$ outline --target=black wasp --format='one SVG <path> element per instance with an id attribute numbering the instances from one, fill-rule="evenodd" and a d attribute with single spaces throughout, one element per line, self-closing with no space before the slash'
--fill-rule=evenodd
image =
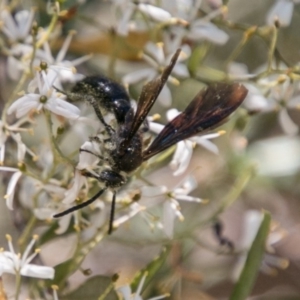
<path id="1" fill-rule="evenodd" d="M 182 50 L 178 49 L 167 66 L 159 77 L 144 85 L 139 98 L 136 111 L 131 106 L 128 94 L 122 86 L 111 80 L 101 76 L 95 76 L 87 77 L 76 84 L 71 93 L 65 93 L 71 101 L 85 100 L 92 105 L 99 120 L 104 125 L 106 138 L 104 143 L 110 143 L 109 147 L 104 148 L 104 157 L 96 155 L 104 161 L 104 169 L 96 175 L 86 171 L 82 171 L 83 175 L 94 178 L 104 184 L 104 188 L 94 195 L 91 199 L 53 216 L 58 218 L 89 205 L 109 188 L 113 193 L 108 234 L 112 233 L 117 189 L 126 183 L 128 174 L 135 170 L 145 161 L 175 144 L 194 135 L 218 127 L 242 102 L 247 94 L 247 90 L 242 84 L 227 84 L 221 83 L 212 85 L 199 92 L 183 112 L 165 126 L 164 128 L 147 148 L 143 150 L 143 133 L 145 129 L 146 118 L 168 78 Z M 106 123 L 102 115 L 107 111 L 114 115 L 114 125 Z M 103 145 L 103 140 L 98 142 Z"/>

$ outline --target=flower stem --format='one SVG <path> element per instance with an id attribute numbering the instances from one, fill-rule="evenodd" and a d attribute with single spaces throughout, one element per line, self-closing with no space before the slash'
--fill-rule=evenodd
<path id="1" fill-rule="evenodd" d="M 50 113 L 46 110 L 44 110 L 44 111 L 46 118 L 47 127 L 49 132 L 51 143 L 52 152 L 57 155 L 55 155 L 55 157 L 56 160 L 61 160 L 65 161 L 71 165 L 73 166 L 74 164 L 72 160 L 63 154 L 61 150 L 57 144 L 57 142 L 53 134 L 52 129 L 52 122 Z"/>
<path id="2" fill-rule="evenodd" d="M 23 232 L 19 239 L 19 243 L 21 252 L 25 251 L 24 250 L 24 245 L 27 244 L 27 241 L 31 235 L 37 220 L 35 216 L 33 215 L 32 215 Z"/>
<path id="3" fill-rule="evenodd" d="M 277 39 L 278 35 L 278 31 L 276 26 L 274 25 L 272 29 L 272 34 L 270 46 L 268 56 L 268 69 L 267 67 L 268 72 L 271 72 L 273 59 L 274 57 L 274 52 L 276 48 Z"/>
<path id="4" fill-rule="evenodd" d="M 228 67 L 229 64 L 236 59 L 243 49 L 244 47 L 255 33 L 258 27 L 254 26 L 252 27 L 251 27 L 247 30 L 244 32 L 242 40 L 239 43 L 231 53 L 230 55 L 225 62 L 225 66 Z"/>
<path id="5" fill-rule="evenodd" d="M 58 20 L 58 15 L 57 13 L 53 15 L 50 23 L 48 27 L 46 32 L 42 35 L 41 39 L 36 43 L 36 49 L 40 48 L 49 38 L 50 34 L 52 33 L 55 28 L 56 24 Z"/>
<path id="6" fill-rule="evenodd" d="M 16 272 L 16 289 L 15 300 L 18 300 L 19 298 L 21 287 L 21 276 L 19 272 L 20 271 Z"/>

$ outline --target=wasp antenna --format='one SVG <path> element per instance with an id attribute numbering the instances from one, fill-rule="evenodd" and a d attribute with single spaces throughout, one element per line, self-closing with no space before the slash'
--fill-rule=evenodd
<path id="1" fill-rule="evenodd" d="M 100 196 L 101 196 L 106 189 L 107 188 L 105 188 L 101 190 L 90 199 L 82 203 L 72 207 L 60 213 L 53 215 L 53 218 L 57 218 L 61 217 L 78 210 L 87 206 L 92 203 Z"/>

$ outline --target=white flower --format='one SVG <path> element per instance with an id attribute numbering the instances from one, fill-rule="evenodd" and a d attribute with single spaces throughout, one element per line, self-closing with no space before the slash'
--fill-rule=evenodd
<path id="1" fill-rule="evenodd" d="M 172 21 L 172 17 L 170 13 L 162 8 L 157 6 L 153 5 L 147 1 L 147 3 L 140 3 L 136 4 L 129 1 L 122 1 L 114 0 L 114 5 L 116 16 L 117 22 L 116 30 L 119 34 L 124 36 L 128 34 L 129 30 L 144 30 L 145 26 L 149 26 L 149 22 L 147 23 L 141 19 L 134 20 L 135 12 L 140 12 L 147 16 L 151 20 L 158 22 L 168 22 Z"/>
<path id="2" fill-rule="evenodd" d="M 11 43 L 15 43 L 15 42 L 19 43 L 20 41 L 27 42 L 30 37 L 30 32 L 34 16 L 34 11 L 23 10 L 16 13 L 13 18 L 11 13 L 6 9 L 5 9 L 1 11 L 1 13 L 0 17 L 3 22 L 1 29 L 6 36 L 7 36 Z"/>
<path id="3" fill-rule="evenodd" d="M 83 187 L 85 187 L 85 195 L 88 191 L 88 186 L 87 177 L 84 172 L 87 172 L 92 175 L 96 178 L 98 178 L 98 173 L 93 170 L 97 167 L 99 160 L 98 156 L 99 150 L 96 143 L 89 142 L 85 142 L 80 149 L 79 161 L 76 167 L 71 188 L 64 193 L 64 197 L 58 210 L 56 207 L 56 209 L 48 208 L 43 210 L 43 214 L 47 219 L 51 214 L 51 216 L 58 211 L 64 211 L 71 207 L 70 206 L 77 198 Z M 79 222 L 79 221 L 76 213 L 70 213 L 59 219 L 59 229 L 55 232 L 58 234 L 64 233 L 68 227 L 71 220 L 72 214 L 75 218 L 75 227 Z M 93 207 L 99 207 L 104 213 L 105 211 L 102 203 L 96 203 Z"/>
<path id="4" fill-rule="evenodd" d="M 147 4 L 139 3 L 137 6 L 139 11 L 143 12 L 146 15 L 152 19 L 158 22 L 166 22 L 170 21 L 172 17 L 170 13 L 163 9 L 159 7 Z"/>
<path id="5" fill-rule="evenodd" d="M 244 220 L 244 224 L 242 236 L 239 247 L 243 252 L 239 257 L 238 261 L 234 269 L 232 277 L 235 282 L 239 277 L 244 267 L 247 257 L 247 251 L 249 251 L 260 227 L 263 219 L 263 213 L 255 210 L 251 210 L 246 213 Z M 289 263 L 288 260 L 273 255 L 275 251 L 272 244 L 278 243 L 285 235 L 285 231 L 279 229 L 279 228 L 274 227 L 272 232 L 272 224 L 271 226 L 271 230 L 267 239 L 266 244 L 266 252 L 262 261 L 261 266 L 261 270 L 265 273 L 272 275 L 276 274 L 277 270 L 272 267 L 272 266 L 284 269 L 288 266 Z"/>
<path id="6" fill-rule="evenodd" d="M 12 137 L 12 139 L 16 142 L 17 146 L 17 158 L 19 163 L 22 163 L 27 152 L 30 155 L 35 159 L 36 155 L 22 142 L 20 133 L 14 133 L 17 132 L 27 132 L 31 130 L 29 129 L 19 127 L 24 123 L 28 122 L 28 120 L 26 119 L 20 119 L 15 124 L 11 125 L 4 125 L 4 124 L 0 119 L 0 166 L 3 164 L 5 156 L 5 144 L 8 136 Z"/>
<path id="7" fill-rule="evenodd" d="M 22 205 L 30 209 L 38 220 L 51 220 L 53 215 L 57 212 L 58 208 L 60 210 L 64 210 L 70 207 L 70 206 L 57 201 L 59 199 L 63 198 L 67 189 L 61 187 L 61 182 L 55 179 L 51 179 L 45 184 L 30 177 L 26 177 L 22 182 L 19 194 L 19 199 Z M 68 228 L 71 221 L 72 214 L 71 214 L 57 220 L 58 221 L 59 228 L 55 230 L 55 233 L 60 234 L 64 233 Z M 32 200 L 35 196 L 36 201 L 34 205 Z M 75 225 L 78 224 L 76 216 L 75 218 Z M 37 198 L 36 195 L 40 195 Z"/>
<path id="8" fill-rule="evenodd" d="M 139 213 L 144 211 L 146 208 L 135 202 L 134 202 L 129 206 L 130 212 L 120 217 L 115 219 L 113 223 L 113 228 L 117 228 L 121 226 L 120 225 L 128 221 L 132 218 Z"/>
<path id="9" fill-rule="evenodd" d="M 118 227 L 122 224 L 128 221 L 132 218 L 138 214 L 147 224 L 151 230 L 157 228 L 161 229 L 163 228 L 162 224 L 159 219 L 155 217 L 147 211 L 147 208 L 151 207 L 156 205 L 152 198 L 163 195 L 169 190 L 164 186 L 147 186 L 143 185 L 141 188 L 135 189 L 137 188 L 132 189 L 129 187 L 125 190 L 119 191 L 116 198 L 116 203 L 121 203 L 128 207 L 128 212 L 119 217 L 114 220 L 114 228 Z M 133 199 L 137 197 L 142 199 L 138 202 L 133 200 Z"/>
<path id="10" fill-rule="evenodd" d="M 8 57 L 7 64 L 7 71 L 10 78 L 14 80 L 18 79 L 21 71 L 27 70 L 31 61 L 31 56 L 33 52 L 33 48 L 31 44 L 32 40 L 31 32 L 32 24 L 34 16 L 34 11 L 23 10 L 18 12 L 13 16 L 7 9 L 3 9 L 0 13 L 0 18 L 3 23 L 1 29 L 8 39 L 11 45 L 7 50 Z M 36 49 L 36 54 L 40 53 L 40 49 Z"/>
<path id="11" fill-rule="evenodd" d="M 268 112 L 273 111 L 278 108 L 277 107 L 277 103 L 272 99 L 268 99 L 263 95 L 262 91 L 258 89 L 259 88 L 252 84 L 245 84 L 246 88 L 248 89 L 248 93 L 244 101 L 243 105 L 252 113 L 263 112 Z"/>
<path id="12" fill-rule="evenodd" d="M 14 138 L 17 144 L 18 148 L 17 155 L 18 161 L 19 163 L 23 163 L 25 156 L 27 148 L 25 144 L 22 141 L 20 133 L 18 133 L 14 135 Z"/>
<path id="13" fill-rule="evenodd" d="M 275 22 L 279 22 L 280 27 L 286 27 L 290 25 L 293 13 L 294 8 L 294 4 L 292 0 L 278 0 L 271 8 L 268 13 L 266 19 L 266 23 L 269 25 L 274 25 Z"/>
<path id="14" fill-rule="evenodd" d="M 65 192 L 65 198 L 61 201 L 65 204 L 69 204 L 73 203 L 76 199 L 83 185 L 87 185 L 87 181 L 86 177 L 81 174 L 80 170 L 76 169 L 75 170 L 75 175 L 74 173 L 73 183 L 71 188 Z"/>
<path id="15" fill-rule="evenodd" d="M 134 11 L 135 7 L 135 6 L 131 4 L 126 7 L 120 7 L 120 5 L 117 5 L 116 1 L 114 1 L 115 4 L 117 24 L 116 29 L 117 33 L 122 36 L 126 36 L 128 34 L 129 28 L 129 23 Z M 122 12 L 123 13 L 119 16 L 117 12 L 117 11 L 119 8 Z"/>
<path id="16" fill-rule="evenodd" d="M 284 132 L 289 135 L 293 135 L 297 134 L 299 130 L 298 126 L 291 118 L 288 111 L 294 109 L 299 110 L 300 104 L 300 96 L 293 96 L 296 92 L 300 90 L 299 83 L 293 83 L 284 75 L 280 76 L 272 76 L 261 81 L 258 83 L 270 90 L 268 100 L 271 109 L 271 106 L 275 110 L 279 110 L 278 115 L 278 120 Z M 276 106 L 273 104 L 276 103 Z"/>
<path id="17" fill-rule="evenodd" d="M 270 94 L 269 99 L 272 101 L 277 103 L 279 109 L 278 118 L 279 123 L 286 134 L 290 135 L 294 135 L 298 133 L 299 129 L 297 124 L 293 121 L 289 115 L 288 110 L 295 109 L 299 110 L 300 100 L 299 96 L 292 97 L 295 91 L 299 91 L 299 83 L 295 83 L 291 82 L 289 78 L 284 75 L 279 76 L 271 76 L 260 82 L 260 84 L 270 87 Z"/>
<path id="18" fill-rule="evenodd" d="M 174 176 L 178 176 L 184 173 L 188 167 L 192 156 L 193 150 L 196 144 L 200 145 L 213 153 L 218 154 L 218 147 L 209 140 L 220 136 L 226 132 L 224 131 L 220 131 L 218 132 L 204 135 L 200 136 L 195 136 L 185 140 L 181 141 L 176 144 L 176 149 L 172 160 L 170 164 L 171 169 L 174 171 L 173 174 Z M 149 118 L 149 127 L 152 132 L 159 134 L 164 127 L 162 124 L 154 123 L 156 122 L 151 122 L 151 118 Z M 167 113 L 167 117 L 168 121 L 173 120 L 180 112 L 176 109 L 170 109 Z"/>
<path id="19" fill-rule="evenodd" d="M 7 61 L 7 65 L 6 69 L 9 76 L 12 80 L 18 80 L 20 76 L 21 72 L 26 71 L 26 72 L 30 72 L 29 68 L 32 60 L 33 49 L 32 45 L 28 44 L 16 43 L 18 44 L 14 44 L 9 48 L 7 50 L 7 54 L 8 56 Z M 41 56 L 43 51 L 40 49 L 36 49 L 35 56 L 33 59 L 33 66 L 37 66 L 40 62 L 39 58 L 37 57 Z"/>
<path id="20" fill-rule="evenodd" d="M 172 191 L 167 194 L 168 198 L 164 203 L 163 220 L 163 227 L 165 232 L 168 237 L 172 238 L 174 230 L 174 222 L 177 216 L 180 221 L 184 221 L 184 217 L 180 210 L 180 205 L 178 201 L 186 201 L 188 202 L 203 203 L 207 201 L 197 197 L 189 196 L 189 193 L 193 191 L 197 187 L 197 183 L 194 177 L 190 176 L 185 178 L 183 182 Z"/>
<path id="21" fill-rule="evenodd" d="M 86 170 L 93 174 L 97 177 L 97 174 L 93 170 L 97 165 L 100 159 L 92 153 L 98 153 L 97 148 L 96 150 L 96 145 L 88 141 L 83 144 L 80 149 L 81 149 L 79 156 L 79 161 L 77 165 L 75 170 L 75 174 L 73 179 L 73 183 L 71 188 L 65 192 L 65 198 L 61 201 L 65 204 L 70 204 L 74 202 L 83 186 L 88 186 L 87 181 L 87 177 L 82 174 L 81 170 Z"/>
<path id="22" fill-rule="evenodd" d="M 117 291 L 122 295 L 122 299 L 125 300 L 143 300 L 141 296 L 142 289 L 147 275 L 147 273 L 145 273 L 141 279 L 136 292 L 134 293 L 132 293 L 131 289 L 129 284 L 118 288 Z M 168 295 L 170 294 L 166 294 L 164 295 L 150 298 L 147 300 L 156 300 L 163 299 L 170 296 Z"/>
<path id="23" fill-rule="evenodd" d="M 182 41 L 185 38 L 196 41 L 206 40 L 219 45 L 223 45 L 227 42 L 229 38 L 228 34 L 224 31 L 220 29 L 210 21 L 219 15 L 224 13 L 223 7 L 221 7 L 213 11 L 202 18 L 198 18 L 197 14 L 202 1 L 201 0 L 191 1 L 190 0 L 184 1 L 176 0 L 178 1 L 173 1 L 172 5 L 169 9 L 173 12 L 173 16 L 180 18 L 185 20 L 188 25 L 184 27 L 180 26 L 175 26 L 169 29 L 172 33 L 172 34 L 180 36 Z"/>
<path id="24" fill-rule="evenodd" d="M 80 148 L 79 161 L 76 168 L 79 170 L 87 170 L 91 172 L 97 165 L 99 161 L 99 159 L 96 155 L 100 152 L 98 143 L 94 143 L 89 141 L 86 141 Z"/>
<path id="25" fill-rule="evenodd" d="M 14 174 L 12 175 L 7 187 L 6 193 L 4 197 L 6 199 L 6 203 L 7 207 L 11 210 L 13 210 L 13 201 L 16 187 L 17 183 L 20 178 L 22 174 L 22 173 L 19 169 L 8 167 L 0 166 L 0 171 L 14 172 Z"/>
<path id="26" fill-rule="evenodd" d="M 215 44 L 221 45 L 225 44 L 228 40 L 229 38 L 228 34 L 224 31 L 220 29 L 215 25 L 212 23 L 205 20 L 199 19 L 192 23 L 187 34 L 186 35 L 189 39 L 194 40 L 200 41 L 203 40 L 207 40 Z"/>
<path id="27" fill-rule="evenodd" d="M 48 82 L 47 78 L 41 79 L 38 71 L 36 74 L 36 81 L 37 79 L 39 93 L 29 93 L 22 97 L 16 100 L 8 109 L 7 113 L 9 114 L 16 113 L 16 117 L 19 118 L 28 114 L 32 110 L 40 111 L 44 108 L 58 115 L 63 116 L 69 119 L 77 119 L 80 115 L 80 110 L 75 106 L 60 98 L 59 95 L 53 87 L 52 88 L 53 81 Z"/>
<path id="28" fill-rule="evenodd" d="M 207 200 L 195 197 L 189 195 L 198 185 L 194 177 L 188 176 L 176 187 L 171 190 L 164 186 L 142 186 L 141 191 L 144 201 L 144 197 L 152 197 L 150 205 L 146 204 L 147 207 L 151 205 L 155 202 L 153 198 L 163 196 L 164 201 L 163 208 L 163 217 L 162 224 L 158 224 L 158 227 L 162 228 L 168 237 L 172 238 L 173 236 L 175 219 L 177 218 L 181 221 L 185 220 L 183 214 L 182 216 L 180 205 L 178 201 L 183 201 L 199 203 L 205 203 Z M 147 222 L 150 223 L 152 226 L 152 222 Z"/>
<path id="29" fill-rule="evenodd" d="M 166 0 L 161 2 L 162 7 L 168 11 L 172 13 L 173 16 L 190 21 L 197 17 L 197 14 L 199 9 L 202 2 L 202 0 Z"/>
<path id="30" fill-rule="evenodd" d="M 31 264 L 30 263 L 34 258 L 41 250 L 36 248 L 33 254 L 29 255 L 37 239 L 37 236 L 34 236 L 33 238 L 26 248 L 22 255 L 16 253 L 13 246 L 11 237 L 8 234 L 7 236 L 9 251 L 4 251 L 0 252 L 0 277 L 3 273 L 18 274 L 24 276 L 45 279 L 54 279 L 54 268 L 50 267 Z"/>
<path id="31" fill-rule="evenodd" d="M 261 79 L 257 82 L 257 86 L 246 82 L 245 86 L 249 90 L 243 105 L 252 113 L 265 113 L 273 111 L 278 112 L 278 120 L 284 132 L 289 135 L 295 135 L 299 130 L 298 126 L 291 118 L 288 112 L 290 110 L 299 110 L 300 106 L 300 96 L 298 95 L 300 88 L 299 82 L 292 82 L 287 75 L 282 75 L 273 74 L 269 76 Z M 258 70 L 259 73 L 262 70 Z"/>
<path id="32" fill-rule="evenodd" d="M 33 49 L 31 45 L 23 44 L 13 44 L 8 51 L 7 67 L 6 69 L 9 77 L 13 80 L 18 80 L 22 71 L 28 69 L 30 61 L 30 59 Z"/>
<path id="33" fill-rule="evenodd" d="M 122 80 L 125 86 L 139 82 L 143 81 L 148 82 L 156 77 L 160 74 L 161 70 L 169 64 L 170 60 L 174 53 L 172 48 L 170 53 L 165 54 L 164 48 L 162 43 L 155 44 L 149 41 L 145 47 L 145 52 L 143 56 L 144 58 L 150 66 L 150 67 L 135 71 L 124 76 Z M 189 73 L 185 64 L 181 63 L 182 61 L 187 59 L 190 54 L 190 50 L 189 46 L 183 44 L 181 53 L 171 73 L 183 77 L 188 77 Z M 158 101 L 163 105 L 167 107 L 171 105 L 172 99 L 170 90 L 167 84 L 165 84 L 161 92 L 158 97 Z M 171 74 L 168 79 L 168 81 L 178 85 L 178 81 Z"/>
<path id="34" fill-rule="evenodd" d="M 61 187 L 56 184 L 52 184 L 50 183 L 45 185 L 38 183 L 39 185 L 34 188 L 46 191 L 50 195 L 43 197 L 46 199 L 38 199 L 43 200 L 40 207 L 31 208 L 35 216 L 39 220 L 51 220 L 53 216 L 58 210 L 63 211 L 71 207 L 70 206 L 61 202 L 54 201 L 50 202 L 54 198 L 61 198 L 66 194 L 66 189 Z M 70 225 L 73 215 L 74 217 L 74 227 L 79 225 L 79 219 L 76 214 L 70 214 L 58 219 L 58 227 L 55 231 L 56 234 L 62 234 L 66 232 Z M 72 198 L 73 201 L 76 198 Z"/>
<path id="35" fill-rule="evenodd" d="M 5 130 L 5 127 L 2 121 L 0 119 L 0 165 L 2 165 L 4 161 L 5 153 L 5 143 L 7 139 L 7 134 Z"/>
<path id="36" fill-rule="evenodd" d="M 44 51 L 39 57 L 42 61 L 47 63 L 47 72 L 54 72 L 54 74 L 48 74 L 49 77 L 55 76 L 55 79 L 53 83 L 54 87 L 61 87 L 61 83 L 66 81 L 73 82 L 77 81 L 83 78 L 84 76 L 80 74 L 76 73 L 75 67 L 88 60 L 92 55 L 86 55 L 82 57 L 74 59 L 73 61 L 66 60 L 65 57 L 67 53 L 69 47 L 74 33 L 72 30 L 68 35 L 55 58 L 53 56 L 48 42 L 43 43 Z"/>
<path id="37" fill-rule="evenodd" d="M 69 227 L 72 220 L 72 217 L 75 216 L 74 221 L 74 227 L 78 225 L 79 221 L 75 214 L 70 213 L 61 218 L 58 219 L 58 227 L 55 231 L 55 233 L 59 235 L 65 233 Z M 38 220 L 50 220 L 53 216 L 58 210 L 57 208 L 45 207 L 41 207 L 43 208 L 34 208 L 33 212 L 35 216 Z M 63 211 L 71 207 L 66 205 L 62 204 L 59 206 L 59 210 Z"/>
<path id="38" fill-rule="evenodd" d="M 20 133 L 16 133 L 10 132 L 11 136 L 16 143 L 17 145 L 17 159 L 19 164 L 21 164 L 24 162 L 25 154 L 27 153 L 32 156 L 33 161 L 34 160 L 38 159 L 37 158 L 33 151 L 28 148 L 22 141 Z M 10 127 L 7 128 L 10 129 Z"/>

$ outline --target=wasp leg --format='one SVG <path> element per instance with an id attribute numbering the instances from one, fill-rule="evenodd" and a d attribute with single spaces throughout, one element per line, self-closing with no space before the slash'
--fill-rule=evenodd
<path id="1" fill-rule="evenodd" d="M 116 198 L 116 191 L 114 191 L 113 194 L 112 202 L 111 207 L 110 216 L 109 225 L 108 234 L 111 234 L 113 230 L 114 214 L 115 210 Z"/>
<path id="2" fill-rule="evenodd" d="M 105 160 L 105 158 L 103 156 L 96 154 L 91 151 L 87 149 L 84 149 L 80 148 L 79 151 L 81 152 L 85 152 L 95 156 L 101 160 Z"/>

